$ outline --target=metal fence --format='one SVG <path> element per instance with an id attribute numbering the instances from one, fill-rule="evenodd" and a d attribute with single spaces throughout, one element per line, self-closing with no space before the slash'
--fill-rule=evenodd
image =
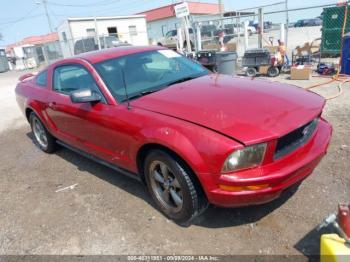
<path id="1" fill-rule="evenodd" d="M 28 69 L 50 64 L 62 58 L 68 58 L 82 53 L 125 45 L 148 45 L 147 32 L 131 31 L 129 33 L 109 35 L 90 36 L 46 43 L 44 44 L 27 46 L 23 47 L 23 53 L 20 57 L 13 54 L 14 59 L 13 68 L 19 70 Z"/>
<path id="2" fill-rule="evenodd" d="M 58 41 L 54 42 L 47 43 L 41 46 L 37 46 L 36 48 L 38 57 L 41 64 L 42 63 L 49 64 L 63 58 L 62 50 Z M 41 47 L 41 51 L 40 49 Z"/>
<path id="3" fill-rule="evenodd" d="M 220 50 L 223 43 L 225 50 L 233 50 L 237 51 L 239 57 L 243 56 L 246 50 L 254 48 L 267 48 L 272 52 L 276 52 L 281 44 L 284 46 L 287 55 L 292 62 L 302 57 L 310 62 L 320 62 L 320 60 L 329 57 L 339 56 L 341 52 L 342 42 L 342 36 L 350 31 L 350 12 L 349 10 L 347 22 L 343 33 L 344 19 L 346 10 L 344 6 L 329 5 L 307 6 L 302 8 L 286 9 L 285 1 L 279 3 L 237 11 L 231 16 L 216 19 L 200 20 L 193 20 L 193 28 L 199 28 L 201 36 L 201 45 L 196 44 L 196 47 L 201 46 L 203 50 Z"/>
<path id="4" fill-rule="evenodd" d="M 118 46 L 123 45 L 147 45 L 148 43 L 147 32 L 135 31 L 129 31 L 131 32 L 106 35 L 102 34 L 98 36 L 91 35 L 86 37 L 74 38 L 61 40 L 59 43 L 63 57 L 67 58 L 76 55 L 87 52 L 109 48 Z"/>
<path id="5" fill-rule="evenodd" d="M 12 50 L 11 50 L 9 54 L 8 61 L 13 69 L 18 70 L 30 69 L 38 67 L 49 64 L 59 59 L 64 58 L 63 57 L 59 41 L 56 41 L 43 44 L 29 45 L 17 46 Z"/>
<path id="6" fill-rule="evenodd" d="M 261 47 L 269 49 L 271 53 L 276 52 L 283 46 L 286 54 L 292 64 L 302 60 L 309 63 L 318 63 L 322 60 L 327 61 L 328 58 L 339 57 L 342 49 L 342 38 L 345 34 L 350 32 L 350 12 L 347 13 L 347 24 L 344 23 L 346 10 L 345 6 L 328 5 L 306 6 L 302 8 L 286 9 L 285 1 L 278 3 L 225 13 L 224 17 L 211 15 L 191 17 L 191 42 L 193 42 L 193 51 L 204 50 L 219 50 L 223 48 L 236 51 L 239 57 L 243 56 L 246 50 Z M 139 45 L 148 45 L 147 32 L 132 31 L 122 34 L 93 36 L 63 40 L 34 47 L 37 64 L 49 64 L 59 59 L 73 56 L 82 53 L 126 44 Z M 175 23 L 173 28 L 177 28 Z"/>

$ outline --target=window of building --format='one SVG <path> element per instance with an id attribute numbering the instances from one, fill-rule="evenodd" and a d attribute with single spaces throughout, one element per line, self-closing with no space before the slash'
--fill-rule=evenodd
<path id="1" fill-rule="evenodd" d="M 107 28 L 108 34 L 109 36 L 113 36 L 118 37 L 118 32 L 117 27 L 109 27 Z"/>
<path id="2" fill-rule="evenodd" d="M 68 41 L 67 40 L 66 32 L 62 32 L 62 37 L 64 42 Z"/>
<path id="3" fill-rule="evenodd" d="M 88 28 L 87 30 L 86 28 L 87 36 L 90 37 L 95 37 L 96 33 L 95 34 L 95 29 L 93 28 Z"/>
<path id="4" fill-rule="evenodd" d="M 137 29 L 135 25 L 131 25 L 130 27 L 129 25 L 129 32 L 130 36 L 136 36 L 137 34 Z"/>

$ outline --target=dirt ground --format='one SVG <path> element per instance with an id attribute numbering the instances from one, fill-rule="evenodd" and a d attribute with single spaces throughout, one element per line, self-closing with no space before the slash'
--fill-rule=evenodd
<path id="1" fill-rule="evenodd" d="M 269 204 L 253 207 L 234 209 L 224 209 L 211 207 L 188 228 L 181 227 L 168 220 L 154 208 L 146 191 L 141 184 L 63 148 L 51 155 L 44 154 L 34 145 L 29 126 L 17 108 L 14 95 L 14 89 L 19 72 L 0 73 L 0 254 L 179 254 L 300 254 L 308 256 L 319 252 L 319 233 L 314 228 L 330 213 L 335 211 L 339 202 L 348 202 L 350 198 L 350 177 L 348 171 L 350 167 L 350 85 L 344 85 L 342 95 L 335 99 L 328 101 L 324 111 L 324 117 L 334 126 L 334 134 L 329 151 L 319 166 L 294 194 L 290 193 Z M 311 81 L 291 81 L 282 76 L 275 80 L 302 86 L 307 86 L 326 79 L 315 78 Z M 317 90 L 327 96 L 337 93 L 335 83 Z M 73 189 L 57 192 L 59 188 L 77 184 Z"/>

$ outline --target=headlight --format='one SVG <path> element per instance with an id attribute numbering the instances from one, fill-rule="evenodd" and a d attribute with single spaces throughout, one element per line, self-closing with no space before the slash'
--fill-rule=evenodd
<path id="1" fill-rule="evenodd" d="M 222 168 L 222 172 L 225 173 L 234 171 L 242 169 L 254 167 L 260 165 L 263 161 L 267 145 L 266 143 L 261 143 L 263 144 L 259 144 L 251 146 L 246 147 L 240 150 L 235 151 L 226 159 Z"/>

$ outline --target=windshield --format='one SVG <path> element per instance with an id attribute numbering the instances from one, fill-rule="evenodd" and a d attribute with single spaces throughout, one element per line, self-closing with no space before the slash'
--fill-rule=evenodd
<path id="1" fill-rule="evenodd" d="M 208 74 L 210 72 L 200 65 L 171 50 L 157 50 L 133 54 L 101 62 L 94 65 L 96 69 L 102 78 L 112 94 L 119 103 L 127 100 L 125 90 L 126 88 L 129 99 L 136 98 L 165 88 L 172 84 L 182 82 Z"/>

